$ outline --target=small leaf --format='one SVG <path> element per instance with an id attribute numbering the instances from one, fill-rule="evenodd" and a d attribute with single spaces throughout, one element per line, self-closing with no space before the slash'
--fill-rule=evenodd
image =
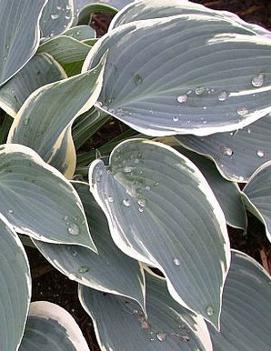
<path id="1" fill-rule="evenodd" d="M 227 278 L 223 295 L 223 300 L 221 318 L 221 333 L 216 332 L 211 326 L 209 328 L 214 349 L 218 351 L 253 351 L 257 350 L 266 351 L 270 351 L 271 339 L 270 331 L 271 317 L 271 278 L 255 260 L 243 253 L 233 250 L 231 267 Z"/>
<path id="2" fill-rule="evenodd" d="M 162 144 L 142 139 L 132 139 L 118 145 L 111 154 L 108 171 L 101 160 L 94 161 L 91 165 L 89 173 L 90 188 L 96 200 L 106 214 L 113 240 L 120 249 L 128 255 L 160 269 L 166 275 L 169 291 L 175 300 L 186 307 L 200 314 L 217 326 L 219 322 L 221 295 L 230 260 L 230 251 L 225 219 L 224 215 L 212 191 L 203 176 L 193 163 L 173 149 Z M 208 306 L 212 306 L 212 314 L 208 310 Z"/>
<path id="3" fill-rule="evenodd" d="M 137 300 L 143 310 L 145 307 L 145 281 L 144 274 L 138 262 L 125 255 L 117 248 L 112 239 L 109 231 L 107 221 L 102 211 L 90 193 L 88 184 L 72 182 L 79 195 L 83 204 L 94 241 L 98 251 L 98 255 L 86 248 L 69 245 L 57 245 L 36 241 L 35 244 L 47 260 L 62 273 L 66 275 L 71 279 L 91 288 L 110 293 L 124 296 Z"/>
<path id="4" fill-rule="evenodd" d="M 206 155 L 214 160 L 221 174 L 226 178 L 233 181 L 243 182 L 247 182 L 257 168 L 267 161 L 271 159 L 271 119 L 270 115 L 266 115 L 266 116 L 244 128 L 230 133 L 220 133 L 201 138 L 192 135 L 182 136 L 178 136 L 177 139 L 186 147 L 200 154 Z"/>
<path id="5" fill-rule="evenodd" d="M 83 307 L 91 317 L 95 326 L 96 336 L 102 350 L 109 351 L 131 350 L 136 351 L 170 351 L 174 350 L 187 351 L 212 351 L 212 347 L 210 337 L 204 320 L 200 317 L 180 306 L 170 296 L 167 290 L 165 281 L 147 273 L 147 291 L 146 302 L 148 319 L 139 309 L 137 304 L 120 297 L 110 295 L 106 295 L 83 286 L 79 286 L 79 298 Z"/>
<path id="6" fill-rule="evenodd" d="M 0 326 L 0 351 L 6 351 L 17 350 L 22 338 L 31 297 L 31 278 L 29 265 L 24 248 L 20 240 L 6 219 L 0 214 L 0 279 L 1 283 L 0 296 Z"/>
<path id="7" fill-rule="evenodd" d="M 20 346 L 19 351 L 50 351 L 54 350 L 61 351 L 89 351 L 86 341 L 79 327 L 73 317 L 65 310 L 61 307 L 52 303 L 44 301 L 31 302 L 31 304 L 24 337 Z"/>
<path id="8" fill-rule="evenodd" d="M 62 35 L 63 36 L 58 36 L 49 40 L 42 44 L 39 48 L 39 53 L 47 53 L 53 56 L 58 63 L 63 67 L 66 73 L 70 76 L 80 73 L 82 68 L 83 63 L 91 47 L 90 46 L 79 41 L 73 38 L 68 36 Z"/>
<path id="9" fill-rule="evenodd" d="M 32 150 L 22 145 L 11 144 L 1 145 L 0 156 L 0 213 L 3 213 L 16 231 L 22 234 L 26 234 L 38 240 L 54 243 L 58 243 L 80 245 L 96 250 L 95 246 L 90 236 L 89 230 L 81 201 L 75 190 L 62 174 L 52 167 L 48 165 Z"/>
<path id="10" fill-rule="evenodd" d="M 0 107 L 7 112 L 10 116 L 15 117 L 20 108 L 32 92 L 44 85 L 66 78 L 68 78 L 61 66 L 48 54 L 37 54 L 24 66 L 24 68 L 20 71 L 0 89 Z"/>
<path id="11" fill-rule="evenodd" d="M 57 152 L 64 152 L 61 149 L 65 137 L 69 138 L 66 145 L 71 149 L 74 154 L 73 158 L 75 159 L 75 152 L 72 139 L 70 130 L 73 122 L 77 117 L 91 108 L 97 99 L 101 89 L 104 63 L 104 59 L 96 68 L 83 74 L 54 83 L 45 86 L 36 91 L 29 97 L 20 110 L 16 117 L 9 133 L 8 142 L 23 144 L 35 150 L 46 162 L 50 162 Z"/>
<path id="12" fill-rule="evenodd" d="M 75 13 L 74 0 L 48 0 L 47 4 L 44 9 L 42 15 L 40 23 L 41 31 L 41 35 L 44 39 L 61 34 L 63 31 L 71 26 L 74 20 Z"/>
<path id="13" fill-rule="evenodd" d="M 243 190 L 244 194 L 244 200 L 247 206 L 248 210 L 257 216 L 264 224 L 266 229 L 266 233 L 269 240 L 271 243 L 271 189 L 270 185 L 271 179 L 271 161 L 268 161 L 263 165 L 254 173 L 249 181 Z"/>
<path id="14" fill-rule="evenodd" d="M 35 53 L 37 49 L 40 40 L 39 25 L 39 20 L 43 9 L 47 1 L 48 0 L 1 0 L 0 7 L 0 25 L 1 39 L 0 46 L 1 50 L 0 59 L 0 87 L 12 77 L 21 69 L 22 69 Z"/>
<path id="15" fill-rule="evenodd" d="M 247 220 L 246 213 L 244 205 L 242 201 L 241 194 L 239 187 L 234 183 L 227 180 L 221 176 L 217 169 L 212 161 L 202 156 L 180 146 L 173 147 L 179 152 L 190 159 L 200 170 L 203 174 L 209 184 L 215 195 L 224 213 L 228 225 L 245 230 L 247 225 Z"/>
<path id="16" fill-rule="evenodd" d="M 271 40 L 263 36 L 255 35 L 251 30 L 227 17 L 198 14 L 185 14 L 176 16 L 134 22 L 115 28 L 97 42 L 89 53 L 83 67 L 83 71 L 95 66 L 105 52 L 108 51 L 103 88 L 97 106 L 141 133 L 152 136 L 163 136 L 181 134 L 190 134 L 203 136 L 219 132 L 231 131 L 248 125 L 271 112 L 270 100 L 271 92 L 271 70 L 270 66 L 271 50 Z"/>

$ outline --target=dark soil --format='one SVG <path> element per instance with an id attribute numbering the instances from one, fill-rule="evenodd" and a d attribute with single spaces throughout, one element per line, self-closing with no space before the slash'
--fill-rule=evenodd
<path id="1" fill-rule="evenodd" d="M 91 350 L 99 350 L 92 326 L 91 320 L 80 305 L 77 295 L 77 284 L 61 274 L 52 267 L 35 249 L 27 248 L 27 252 L 30 262 L 33 281 L 33 301 L 44 300 L 55 303 L 63 307 L 72 314 L 82 330 Z M 249 222 L 248 231 L 246 235 L 241 231 L 229 228 L 229 233 L 232 247 L 245 252 L 252 256 L 271 272 L 271 246 L 266 237 L 263 225 L 253 217 L 249 215 Z M 247 21 L 259 24 L 271 30 L 271 0 L 248 0 L 244 1 L 236 0 L 199 0 L 194 2 L 200 3 L 212 8 L 222 10 L 227 10 L 235 13 Z M 98 147 L 125 129 L 119 122 L 114 121 L 104 127 L 95 137 L 93 141 L 93 147 Z M 98 30 L 100 35 L 106 31 L 109 21 L 109 17 L 103 14 L 95 14 L 92 18 L 91 25 Z"/>

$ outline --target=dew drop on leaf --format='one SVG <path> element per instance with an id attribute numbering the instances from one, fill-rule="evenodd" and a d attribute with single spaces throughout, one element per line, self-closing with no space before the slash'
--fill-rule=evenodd
<path id="1" fill-rule="evenodd" d="M 77 224 L 73 223 L 71 223 L 70 225 L 69 223 L 68 229 L 68 233 L 71 235 L 75 236 L 79 235 L 80 231 L 80 230 Z"/>
<path id="2" fill-rule="evenodd" d="M 228 96 L 227 92 L 225 91 L 221 92 L 218 96 L 218 100 L 222 102 L 226 100 L 227 100 Z"/>
<path id="3" fill-rule="evenodd" d="M 113 196 L 109 195 L 108 197 L 108 201 L 109 203 L 113 203 L 114 201 Z"/>
<path id="4" fill-rule="evenodd" d="M 264 156 L 264 152 L 262 150 L 258 150 L 257 152 L 257 156 L 261 158 L 265 157 Z"/>
<path id="5" fill-rule="evenodd" d="M 228 156 L 232 156 L 233 154 L 233 150 L 232 149 L 228 147 L 224 147 L 224 152 L 223 150 L 224 155 Z"/>
<path id="6" fill-rule="evenodd" d="M 141 214 L 142 213 L 144 212 L 144 208 L 143 207 L 139 207 L 138 210 Z"/>
<path id="7" fill-rule="evenodd" d="M 54 20 L 59 18 L 59 15 L 57 14 L 51 14 L 50 18 L 51 16 L 51 20 L 52 18 Z"/>
<path id="8" fill-rule="evenodd" d="M 241 116 L 242 117 L 246 115 L 248 113 L 248 109 L 244 106 L 240 107 L 237 109 L 237 114 Z"/>
<path id="9" fill-rule="evenodd" d="M 206 312 L 208 316 L 212 316 L 214 314 L 214 310 L 212 306 L 211 305 L 207 306 L 206 311 Z"/>
<path id="10" fill-rule="evenodd" d="M 187 102 L 188 97 L 185 93 L 185 95 L 181 95 L 177 97 L 177 101 L 181 104 Z"/>
<path id="11" fill-rule="evenodd" d="M 125 169 L 123 170 L 125 174 L 126 173 L 131 173 L 132 171 L 132 167 L 127 166 L 123 168 Z"/>
<path id="12" fill-rule="evenodd" d="M 262 87 L 262 86 L 264 82 L 264 76 L 262 73 L 254 77 L 253 78 L 251 84 L 252 82 L 252 86 L 257 87 Z"/>
<path id="13" fill-rule="evenodd" d="M 199 96 L 203 94 L 204 92 L 205 94 L 206 88 L 204 87 L 197 87 L 195 90 L 195 94 Z"/>
<path id="14" fill-rule="evenodd" d="M 161 342 L 164 342 L 166 340 L 167 336 L 167 334 L 163 332 L 158 332 L 156 335 L 157 339 Z"/>
<path id="15" fill-rule="evenodd" d="M 174 122 L 178 122 L 179 121 L 179 117 L 178 116 L 174 116 L 173 119 Z"/>
<path id="16" fill-rule="evenodd" d="M 130 207 L 130 200 L 128 199 L 124 199 L 122 202 L 125 207 Z"/>
<path id="17" fill-rule="evenodd" d="M 138 201 L 138 205 L 142 207 L 144 207 L 146 205 L 146 201 L 143 199 L 139 199 Z"/>
<path id="18" fill-rule="evenodd" d="M 78 272 L 84 274 L 82 273 L 87 273 L 89 270 L 90 269 L 86 266 L 81 266 L 78 270 Z"/>
<path id="19" fill-rule="evenodd" d="M 13 210 L 11 209 L 9 209 L 8 212 L 9 214 L 13 214 Z"/>
<path id="20" fill-rule="evenodd" d="M 181 262 L 180 261 L 176 256 L 173 260 L 174 265 L 179 266 L 180 266 Z"/>

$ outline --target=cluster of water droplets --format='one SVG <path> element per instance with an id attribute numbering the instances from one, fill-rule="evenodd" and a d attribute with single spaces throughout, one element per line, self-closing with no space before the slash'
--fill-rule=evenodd
<path id="1" fill-rule="evenodd" d="M 52 20 L 58 20 L 59 18 L 63 18 L 63 15 L 66 20 L 67 20 L 71 19 L 72 15 L 72 6 L 68 4 L 69 5 L 63 6 L 65 7 L 59 6 L 61 5 L 56 6 L 56 12 L 51 14 L 50 16 Z"/>
<path id="2" fill-rule="evenodd" d="M 78 236 L 80 233 L 80 228 L 78 224 L 76 223 L 78 218 L 72 219 L 68 216 L 66 216 L 65 215 L 64 220 L 67 226 L 67 231 L 69 235 L 74 236 Z"/>

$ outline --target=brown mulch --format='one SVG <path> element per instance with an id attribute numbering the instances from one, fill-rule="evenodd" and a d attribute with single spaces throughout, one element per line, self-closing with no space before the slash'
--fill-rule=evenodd
<path id="1" fill-rule="evenodd" d="M 99 350 L 92 326 L 91 320 L 80 305 L 77 295 L 77 284 L 61 274 L 50 266 L 50 265 L 35 249 L 27 248 L 27 252 L 30 262 L 33 280 L 33 301 L 42 300 L 53 302 L 63 307 L 72 314 L 79 325 L 92 351 Z M 249 229 L 246 235 L 241 231 L 229 229 L 229 231 L 232 247 L 245 252 L 249 254 L 263 264 L 266 269 L 270 271 L 271 265 L 271 246 L 266 237 L 263 226 L 260 222 L 253 217 L 249 215 Z M 238 0 L 201 0 L 193 2 L 201 3 L 212 8 L 231 11 L 236 13 L 246 21 L 256 23 L 262 25 L 267 28 L 271 29 L 271 1 L 267 0 L 248 0 L 244 1 Z M 120 133 L 123 129 L 122 125 L 115 121 L 114 124 L 104 126 L 102 130 L 95 137 L 94 144 L 95 148 L 102 144 L 111 137 L 112 132 L 114 137 L 117 129 Z M 105 31 L 108 26 L 108 17 L 102 14 L 97 14 L 92 17 L 91 24 L 94 28 L 98 29 L 100 34 Z"/>

